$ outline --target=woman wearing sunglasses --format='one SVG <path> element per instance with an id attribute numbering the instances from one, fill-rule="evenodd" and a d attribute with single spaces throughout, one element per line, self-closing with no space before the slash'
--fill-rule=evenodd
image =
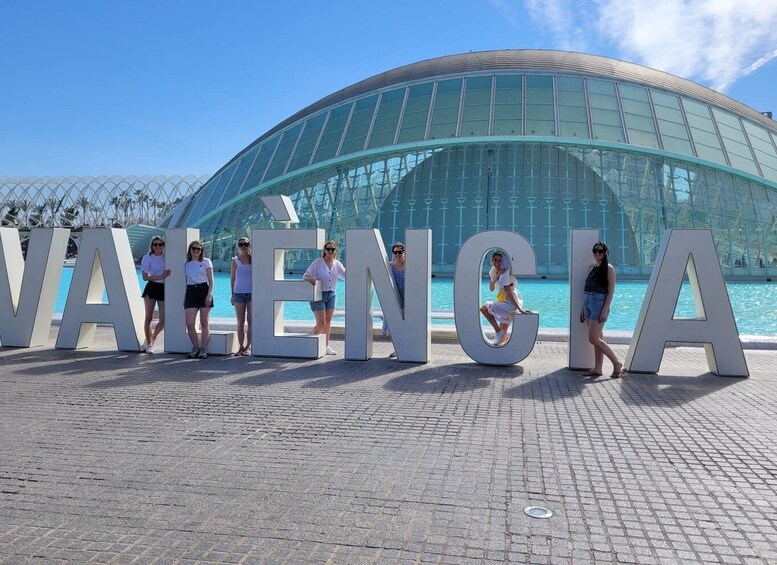
<path id="1" fill-rule="evenodd" d="M 603 357 L 607 357 L 613 365 L 613 371 L 610 378 L 621 378 L 624 373 L 623 366 L 612 350 L 603 339 L 603 327 L 608 317 L 616 285 L 616 276 L 614 268 L 609 262 L 607 245 L 600 240 L 592 247 L 594 262 L 585 282 L 584 293 L 584 305 L 580 315 L 580 323 L 588 322 L 588 338 L 595 350 L 595 364 L 593 368 L 583 374 L 583 376 L 597 377 L 602 375 Z"/>
<path id="2" fill-rule="evenodd" d="M 491 291 L 497 290 L 496 301 L 487 301 L 479 310 L 495 330 L 494 346 L 503 346 L 509 339 L 507 333 L 516 311 L 524 315 L 531 312 L 522 308 L 523 299 L 517 288 L 517 279 L 511 275 L 511 266 L 510 259 L 501 251 L 497 250 L 492 253 L 491 261 L 492 265 L 489 271 L 489 287 Z"/>
<path id="3" fill-rule="evenodd" d="M 393 244 L 392 249 L 393 260 L 389 264 L 392 276 L 394 280 L 400 299 L 400 306 L 404 311 L 405 277 L 405 245 L 398 241 Z M 388 326 L 384 316 L 382 330 L 382 335 L 386 336 L 390 334 Z M 390 358 L 396 358 L 396 352 L 392 351 L 389 355 Z"/>
<path id="4" fill-rule="evenodd" d="M 250 355 L 251 343 L 251 303 L 252 281 L 252 266 L 251 243 L 247 237 L 240 237 L 236 244 L 238 255 L 233 257 L 231 267 L 232 303 L 235 309 L 237 322 L 237 334 L 239 345 L 237 356 Z"/>
<path id="5" fill-rule="evenodd" d="M 209 330 L 209 314 L 214 304 L 212 295 L 214 279 L 213 274 L 213 267 L 210 259 L 204 257 L 203 244 L 195 240 L 189 244 L 185 266 L 186 290 L 184 301 L 185 318 L 187 333 L 193 346 L 188 358 L 207 358 L 208 354 L 207 347 L 210 335 Z M 199 313 L 201 332 L 199 335 L 196 328 L 196 320 Z"/>
<path id="6" fill-rule="evenodd" d="M 322 300 L 309 302 L 315 317 L 316 323 L 311 334 L 324 334 L 326 338 L 326 355 L 334 355 L 338 353 L 328 345 L 330 341 L 331 322 L 335 308 L 336 296 L 335 292 L 338 279 L 345 279 L 346 270 L 342 263 L 337 259 L 337 244 L 331 240 L 325 243 L 322 256 L 314 260 L 304 274 L 304 279 L 313 285 L 319 280 L 322 284 Z"/>
<path id="7" fill-rule="evenodd" d="M 165 242 L 161 237 L 156 236 L 151 239 L 148 253 L 141 258 L 141 269 L 142 277 L 146 284 L 142 294 L 144 300 L 145 310 L 144 331 L 145 341 L 141 350 L 153 355 L 155 341 L 159 334 L 163 330 L 165 321 L 164 312 L 164 281 L 171 273 L 170 269 L 166 269 L 164 252 Z M 158 304 L 158 321 L 152 332 L 151 327 L 154 311 Z"/>

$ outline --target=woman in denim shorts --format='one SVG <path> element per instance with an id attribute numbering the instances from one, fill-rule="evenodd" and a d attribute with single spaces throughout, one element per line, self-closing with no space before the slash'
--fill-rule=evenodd
<path id="1" fill-rule="evenodd" d="M 250 355 L 251 343 L 251 303 L 252 281 L 252 266 L 251 243 L 247 237 L 240 237 L 236 245 L 239 254 L 233 257 L 231 267 L 231 275 L 232 303 L 235 308 L 237 323 L 237 334 L 239 345 L 237 356 Z"/>
<path id="2" fill-rule="evenodd" d="M 624 373 L 623 366 L 612 350 L 603 340 L 603 327 L 608 317 L 616 283 L 616 277 L 615 270 L 609 262 L 607 245 L 600 240 L 593 247 L 594 262 L 585 281 L 584 294 L 584 305 L 580 315 L 580 323 L 588 323 L 588 338 L 595 350 L 595 364 L 593 368 L 583 374 L 584 376 L 597 377 L 602 375 L 603 357 L 607 357 L 613 365 L 613 371 L 610 378 L 620 378 Z"/>
<path id="3" fill-rule="evenodd" d="M 329 346 L 331 325 L 336 299 L 335 291 L 338 279 L 345 279 L 345 267 L 337 258 L 337 244 L 331 240 L 325 243 L 322 256 L 313 261 L 304 275 L 304 279 L 313 285 L 319 280 L 322 285 L 322 300 L 309 302 L 317 323 L 311 333 L 315 334 L 324 334 L 326 338 L 326 354 L 331 355 L 337 355 L 336 351 Z"/>

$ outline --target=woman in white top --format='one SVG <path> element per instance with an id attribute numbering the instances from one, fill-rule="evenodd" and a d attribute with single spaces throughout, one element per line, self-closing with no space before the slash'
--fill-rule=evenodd
<path id="1" fill-rule="evenodd" d="M 251 241 L 246 237 L 241 237 L 237 242 L 238 255 L 232 258 L 231 269 L 232 303 L 235 308 L 237 323 L 237 333 L 239 345 L 239 349 L 236 355 L 249 355 L 251 347 L 251 308 L 252 272 Z"/>
<path id="2" fill-rule="evenodd" d="M 498 289 L 496 300 L 487 302 L 479 309 L 495 330 L 495 336 L 494 345 L 500 346 L 506 343 L 508 330 L 513 318 L 513 314 L 517 311 L 521 313 L 530 313 L 522 308 L 523 300 L 516 287 L 516 279 L 511 274 L 510 260 L 500 251 L 495 251 L 492 255 L 492 266 L 489 272 L 489 287 L 491 291 Z"/>
<path id="3" fill-rule="evenodd" d="M 149 251 L 141 260 L 141 271 L 143 280 L 147 282 L 142 294 L 144 299 L 145 311 L 144 329 L 145 341 L 141 350 L 153 355 L 155 341 L 159 334 L 163 330 L 165 321 L 164 312 L 164 281 L 172 272 L 165 267 L 165 259 L 164 252 L 165 242 L 160 236 L 154 236 L 150 242 Z M 152 332 L 151 327 L 154 311 L 158 304 L 158 321 Z"/>
<path id="4" fill-rule="evenodd" d="M 311 301 L 310 305 L 317 323 L 311 333 L 316 334 L 324 334 L 326 338 L 326 354 L 331 355 L 337 355 L 336 351 L 329 347 L 331 324 L 334 311 L 336 298 L 335 292 L 338 279 L 345 279 L 345 267 L 337 258 L 337 244 L 331 240 L 325 243 L 321 257 L 313 261 L 304 275 L 304 279 L 315 286 L 317 280 L 322 282 L 322 299 L 318 301 Z"/>
<path id="5" fill-rule="evenodd" d="M 207 347 L 209 339 L 209 317 L 210 311 L 213 306 L 213 267 L 211 261 L 203 256 L 203 244 L 199 241 L 192 241 L 189 245 L 187 255 L 187 261 L 184 268 L 186 280 L 186 290 L 184 304 L 187 332 L 193 347 L 188 357 L 204 359 L 208 356 Z M 196 327 L 196 320 L 198 313 L 200 318 L 201 332 L 199 336 Z"/>

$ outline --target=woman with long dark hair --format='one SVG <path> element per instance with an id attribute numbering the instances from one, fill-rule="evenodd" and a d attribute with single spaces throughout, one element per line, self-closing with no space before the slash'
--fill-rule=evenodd
<path id="1" fill-rule="evenodd" d="M 595 350 L 595 363 L 593 368 L 583 374 L 584 376 L 597 377 L 602 375 L 603 357 L 607 357 L 613 365 L 613 371 L 610 378 L 621 378 L 624 373 L 623 366 L 607 343 L 603 339 L 603 327 L 608 318 L 616 284 L 616 275 L 613 266 L 609 263 L 608 248 L 604 242 L 600 241 L 593 245 L 594 264 L 592 265 L 585 282 L 584 293 L 584 305 L 580 314 L 580 323 L 588 323 L 588 338 Z"/>

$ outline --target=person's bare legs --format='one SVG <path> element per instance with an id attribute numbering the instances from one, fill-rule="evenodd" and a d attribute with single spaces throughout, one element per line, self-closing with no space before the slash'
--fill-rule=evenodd
<path id="1" fill-rule="evenodd" d="M 606 356 L 613 365 L 613 372 L 617 373 L 622 370 L 622 364 L 609 346 L 603 339 L 603 323 L 594 320 L 588 319 L 588 336 L 589 342 L 595 347 L 595 365 L 591 371 L 597 373 L 601 374 L 603 369 L 603 358 Z"/>
<path id="2" fill-rule="evenodd" d="M 157 338 L 159 334 L 163 331 L 165 322 L 165 310 L 164 301 L 157 301 L 158 313 L 158 321 L 156 325 L 151 333 L 151 343 L 153 344 Z"/>
<path id="3" fill-rule="evenodd" d="M 488 311 L 488 307 L 484 304 L 480 309 L 480 311 L 487 320 L 490 323 L 494 330 L 496 332 L 500 331 L 500 327 L 497 323 L 495 317 Z"/>
<path id="4" fill-rule="evenodd" d="M 247 308 L 245 303 L 236 303 L 234 306 L 236 314 L 237 328 L 237 334 L 239 345 L 238 354 L 241 354 L 245 348 L 245 326 L 246 312 Z"/>
<path id="5" fill-rule="evenodd" d="M 196 317 L 198 312 L 198 308 L 187 308 L 185 311 L 185 318 L 187 333 L 194 348 L 199 349 L 199 336 L 196 327 Z"/>
<path id="6" fill-rule="evenodd" d="M 208 344 L 210 336 L 209 327 L 209 315 L 212 307 L 199 308 L 201 329 L 200 339 L 202 344 L 201 347 L 203 349 L 207 349 Z"/>
<path id="7" fill-rule="evenodd" d="M 334 309 L 325 309 L 324 325 L 324 329 L 323 333 L 325 334 L 326 338 L 326 345 L 328 346 L 330 341 L 331 323 L 334 313 Z"/>
<path id="8" fill-rule="evenodd" d="M 252 311 L 251 304 L 249 303 L 245 305 L 246 309 L 246 317 L 247 321 L 246 332 L 246 343 L 244 347 L 244 352 L 247 356 L 251 350 L 252 330 Z"/>
<path id="9" fill-rule="evenodd" d="M 311 333 L 314 335 L 318 335 L 324 333 L 325 323 L 325 310 L 315 310 L 313 312 L 315 319 L 316 323 Z"/>
<path id="10" fill-rule="evenodd" d="M 153 342 L 151 326 L 155 306 L 157 301 L 149 296 L 144 296 L 145 317 L 144 322 L 144 334 L 145 344 L 149 345 Z"/>

